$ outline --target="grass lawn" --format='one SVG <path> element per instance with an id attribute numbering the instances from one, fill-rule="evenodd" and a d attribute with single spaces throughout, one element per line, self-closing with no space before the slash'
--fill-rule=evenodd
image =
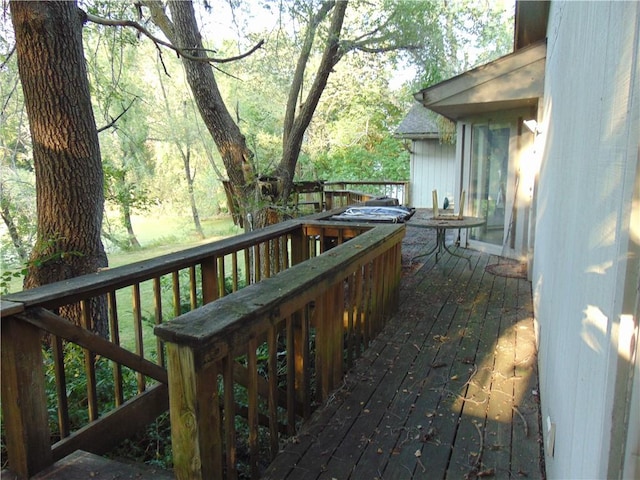
<path id="1" fill-rule="evenodd" d="M 138 250 L 122 251 L 108 254 L 109 266 L 115 267 L 159 256 L 220 239 L 242 233 L 242 229 L 234 225 L 232 219 L 228 216 L 200 220 L 206 238 L 202 240 L 197 236 L 191 219 L 182 217 L 147 217 L 137 216 L 132 219 L 134 231 L 142 247 Z"/>

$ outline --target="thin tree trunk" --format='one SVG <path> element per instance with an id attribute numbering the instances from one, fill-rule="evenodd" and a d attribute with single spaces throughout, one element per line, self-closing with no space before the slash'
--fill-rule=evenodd
<path id="1" fill-rule="evenodd" d="M 11 199 L 5 194 L 4 189 L 0 184 L 0 213 L 9 233 L 12 243 L 21 262 L 26 262 L 28 258 L 27 249 L 19 233 L 16 221 L 11 210 Z"/>
<path id="2" fill-rule="evenodd" d="M 195 199 L 194 190 L 194 183 L 190 168 L 190 148 L 188 145 L 186 153 L 180 150 L 183 160 L 188 188 L 188 192 L 194 225 L 199 238 L 204 239 L 205 237 L 200 221 L 199 215 Z"/>
<path id="3" fill-rule="evenodd" d="M 123 223 L 127 231 L 128 241 L 130 247 L 134 249 L 140 249 L 141 246 L 137 238 L 133 229 L 132 221 L 131 216 L 131 209 L 129 203 L 125 203 L 121 205 L 122 211 L 122 215 Z"/>

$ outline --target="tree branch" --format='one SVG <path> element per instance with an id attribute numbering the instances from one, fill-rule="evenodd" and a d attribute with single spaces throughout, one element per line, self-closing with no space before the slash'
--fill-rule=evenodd
<path id="1" fill-rule="evenodd" d="M 221 58 L 206 56 L 198 56 L 188 52 L 209 52 L 212 50 L 189 48 L 179 48 L 170 43 L 163 40 L 155 36 L 142 25 L 137 22 L 128 20 L 116 20 L 103 18 L 86 12 L 87 20 L 97 24 L 108 26 L 127 27 L 133 28 L 147 37 L 157 45 L 161 45 L 174 51 L 180 56 L 193 61 L 197 61 L 207 63 L 227 63 L 243 59 L 252 54 L 264 45 L 264 40 L 260 40 L 257 44 L 248 51 L 233 57 Z"/>
<path id="2" fill-rule="evenodd" d="M 112 127 L 121 117 L 125 115 L 128 110 L 132 107 L 134 102 L 138 99 L 138 97 L 134 97 L 131 101 L 131 102 L 117 117 L 113 118 L 111 122 L 106 125 L 102 127 L 97 129 L 97 132 L 100 133 L 105 130 Z"/>

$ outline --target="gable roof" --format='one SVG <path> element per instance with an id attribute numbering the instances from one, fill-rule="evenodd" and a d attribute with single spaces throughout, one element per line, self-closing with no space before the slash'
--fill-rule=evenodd
<path id="1" fill-rule="evenodd" d="M 439 138 L 440 131 L 437 120 L 438 114 L 426 108 L 420 102 L 414 102 L 411 108 L 400 124 L 397 128 L 394 135 L 398 137 L 415 139 L 422 138 Z"/>
<path id="2" fill-rule="evenodd" d="M 484 65 L 480 66 L 420 91 L 413 95 L 415 99 L 426 107 L 452 120 L 456 120 L 474 114 L 536 105 L 538 98 L 543 97 L 544 74 L 546 51 L 546 41 L 541 41 Z"/>

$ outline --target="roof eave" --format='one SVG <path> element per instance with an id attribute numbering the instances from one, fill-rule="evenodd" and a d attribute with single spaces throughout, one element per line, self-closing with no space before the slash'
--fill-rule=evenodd
<path id="1" fill-rule="evenodd" d="M 546 42 L 540 42 L 529 47 L 505 56 L 416 93 L 413 97 L 427 108 L 455 121 L 469 115 L 491 111 L 529 106 L 543 95 L 544 69 L 546 54 Z"/>

